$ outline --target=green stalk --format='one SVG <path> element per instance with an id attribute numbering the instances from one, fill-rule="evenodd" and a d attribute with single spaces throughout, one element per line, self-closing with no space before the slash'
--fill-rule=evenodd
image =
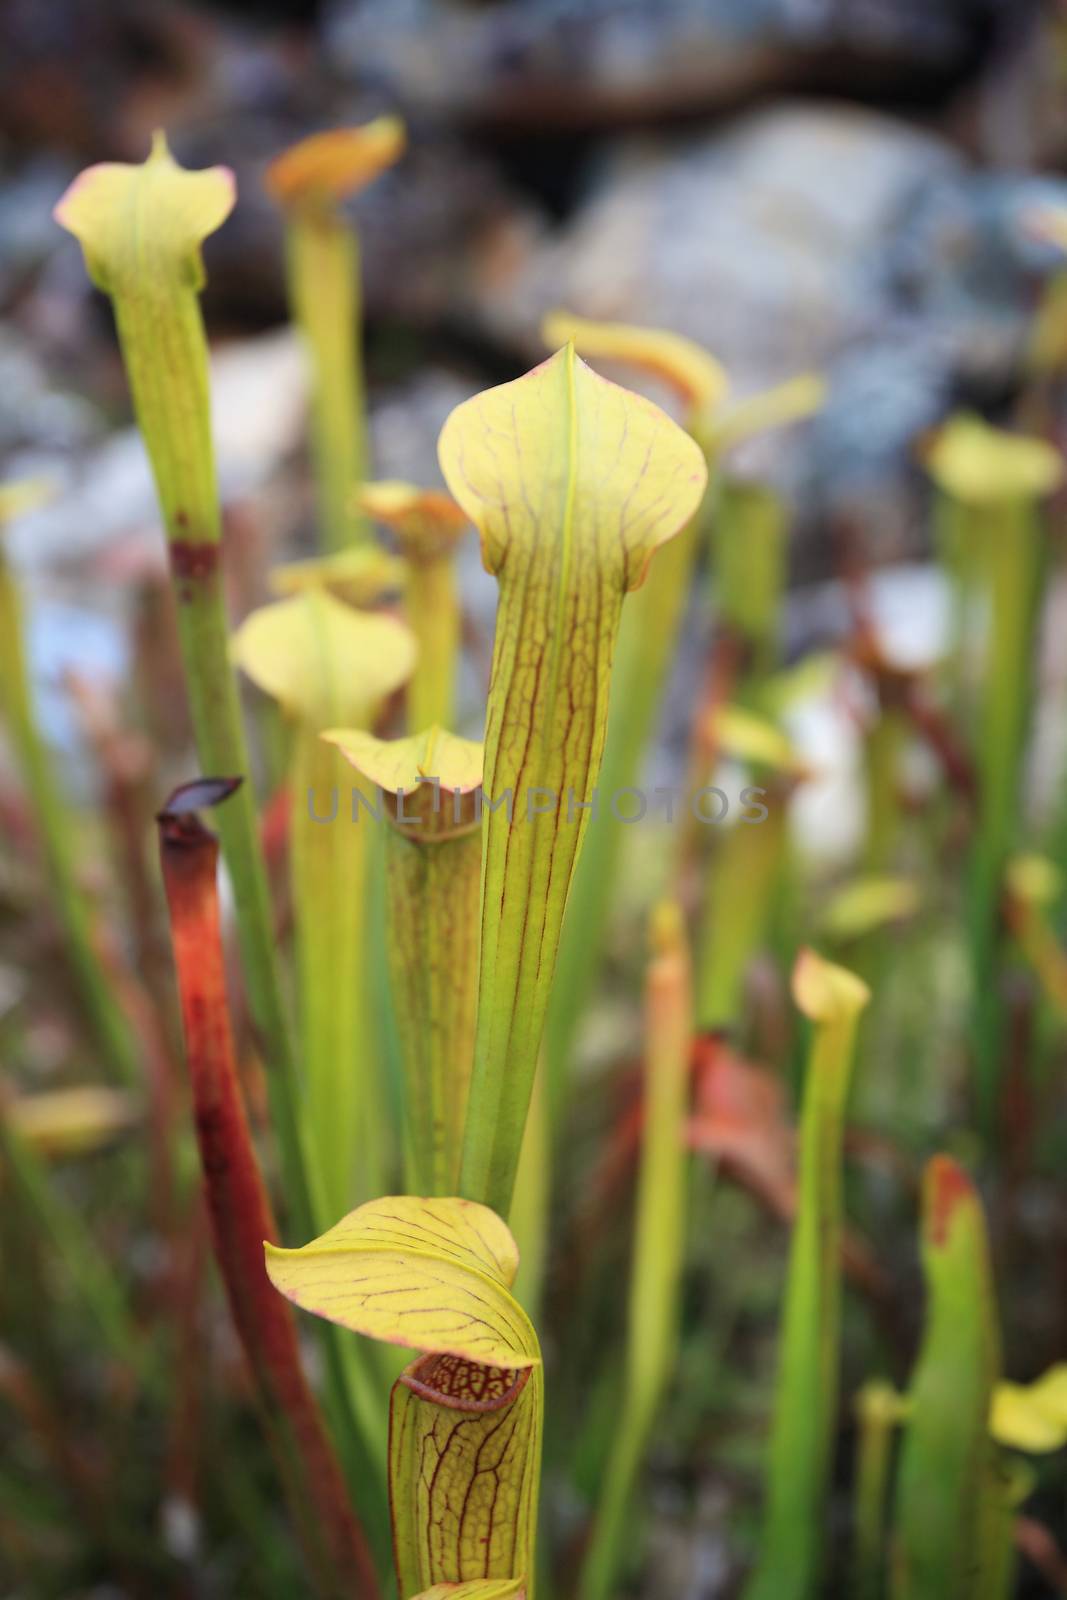
<path id="1" fill-rule="evenodd" d="M 267 189 L 285 212 L 288 291 L 293 319 L 303 336 L 311 366 L 312 408 L 312 448 L 323 538 L 327 551 L 337 552 L 369 538 L 369 526 L 356 500 L 356 491 L 366 476 L 367 450 L 361 328 L 362 313 L 360 257 L 357 233 L 341 211 L 341 204 L 396 161 L 405 146 L 403 123 L 393 117 L 380 117 L 365 125 L 327 130 L 301 140 L 270 162 L 265 177 Z"/>
<path id="2" fill-rule="evenodd" d="M 962 413 L 945 424 L 927 451 L 926 466 L 942 492 L 958 504 L 959 510 L 940 519 L 950 538 L 948 556 L 958 580 L 976 567 L 988 610 L 989 639 L 977 719 L 978 825 L 969 867 L 967 916 L 973 993 L 971 1031 L 979 1115 L 986 1138 L 992 1137 L 997 1117 L 1006 1017 L 997 968 L 1001 941 L 1000 906 L 1006 864 L 1016 831 L 1032 694 L 1034 645 L 1044 559 L 1044 541 L 1038 505 L 1062 481 L 1064 468 L 1059 453 L 1043 441 L 1016 436 L 988 426 L 979 418 Z M 969 537 L 976 549 L 965 550 L 962 542 Z"/>
<path id="3" fill-rule="evenodd" d="M 999 1334 L 985 1223 L 978 1195 L 965 1173 L 948 1156 L 937 1156 L 927 1165 L 923 1188 L 922 1259 L 928 1299 L 923 1341 L 909 1392 L 909 1420 L 902 1447 L 896 1495 L 891 1592 L 895 1600 L 959 1600 L 980 1594 L 989 1576 L 984 1545 L 990 1531 L 985 1498 L 989 1492 L 996 1451 L 988 1433 L 992 1399 L 1000 1368 Z"/>
<path id="4" fill-rule="evenodd" d="M 807 1600 L 817 1592 L 821 1569 L 834 1435 L 837 1417 L 843 1215 L 841 1155 L 844 1116 L 858 1016 L 870 997 L 866 986 L 850 973 L 805 950 L 798 959 L 793 978 L 794 999 L 815 1025 L 804 1090 L 800 1142 L 798 1208 L 792 1238 L 779 1356 L 779 1372 L 770 1458 L 766 1519 L 758 1568 L 746 1591 L 746 1600 Z"/>
<path id="5" fill-rule="evenodd" d="M 455 683 L 460 641 L 460 612 L 453 556 L 449 553 L 425 561 L 411 560 L 406 590 L 406 609 L 409 622 L 419 642 L 419 656 L 408 691 L 408 727 L 413 734 L 435 726 L 446 728 L 455 724 Z"/>
<path id="6" fill-rule="evenodd" d="M 400 481 L 388 480 L 365 484 L 356 498 L 361 509 L 392 532 L 405 560 L 405 616 L 418 642 L 418 659 L 407 693 L 407 721 L 409 734 L 416 735 L 435 727 L 444 729 L 453 726 L 455 714 L 455 683 L 461 636 L 461 613 L 456 581 L 454 555 L 459 539 L 469 531 L 469 519 L 448 493 Z"/>
<path id="7" fill-rule="evenodd" d="M 579 1600 L 607 1600 L 615 1593 L 635 1484 L 657 1411 L 675 1365 L 685 1234 L 685 1196 L 687 1165 L 684 1134 L 692 1034 L 692 1001 L 689 965 L 680 910 L 672 905 L 661 906 L 653 922 L 654 955 L 648 973 L 646 996 L 645 1104 L 629 1306 L 626 1379 L 592 1536 L 578 1588 Z"/>
<path id="8" fill-rule="evenodd" d="M 37 725 L 25 654 L 19 591 L 0 538 L 0 702 L 31 808 L 33 823 L 41 841 L 54 909 L 64 935 L 65 951 L 81 1002 L 94 1033 L 102 1057 L 124 1082 L 132 1084 L 142 1075 L 137 1044 L 94 943 L 90 908 L 77 881 L 74 858 L 75 825 L 57 790 L 52 766 Z"/>
<path id="9" fill-rule="evenodd" d="M 286 232 L 286 258 L 289 295 L 293 318 L 305 342 L 312 369 L 312 453 L 319 498 L 323 545 L 334 552 L 370 537 L 369 523 L 356 507 L 355 492 L 368 473 L 361 328 L 360 254 L 356 232 L 338 213 L 310 208 L 289 213 Z"/>
<path id="10" fill-rule="evenodd" d="M 290 851 L 301 1040 L 306 1090 L 307 1128 L 328 1216 L 337 1217 L 381 1191 L 381 1174 L 373 1165 L 379 1151 L 368 1123 L 364 1086 L 369 1075 L 367 1058 L 366 927 L 367 824 L 352 819 L 348 802 L 352 774 L 336 751 L 322 742 L 317 724 L 302 719 L 295 732 L 292 771 L 293 802 L 290 826 Z M 335 802 L 338 810 L 331 821 L 324 820 Z"/>
<path id="11" fill-rule="evenodd" d="M 997 976 L 997 954 L 1001 942 L 1000 905 L 1006 867 L 1017 830 L 1018 811 L 1022 800 L 1022 775 L 1032 704 L 1034 649 L 1043 563 L 1042 532 L 1033 506 L 1021 502 L 988 509 L 983 530 L 986 579 L 990 613 L 990 638 L 981 708 L 978 752 L 979 820 L 969 873 L 968 914 L 974 993 L 972 1028 L 978 1075 L 979 1110 L 984 1129 L 991 1134 L 998 1111 L 1005 1012 Z"/>

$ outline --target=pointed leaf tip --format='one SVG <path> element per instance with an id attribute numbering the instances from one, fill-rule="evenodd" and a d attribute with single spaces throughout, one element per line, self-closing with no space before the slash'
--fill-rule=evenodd
<path id="1" fill-rule="evenodd" d="M 654 551 L 680 531 L 699 506 L 707 484 L 707 465 L 697 444 L 655 404 L 599 376 L 567 345 L 521 378 L 482 392 L 456 407 L 446 421 L 439 439 L 439 463 L 452 496 L 479 530 L 486 569 L 497 574 L 507 558 L 522 562 L 555 543 L 561 560 L 602 567 L 603 577 L 623 591 L 639 587 Z"/>

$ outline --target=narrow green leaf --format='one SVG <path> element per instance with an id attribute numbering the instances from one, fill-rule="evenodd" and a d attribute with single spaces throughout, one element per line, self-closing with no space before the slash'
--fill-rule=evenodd
<path id="1" fill-rule="evenodd" d="M 586 823 L 600 765 L 606 728 L 611 664 L 624 595 L 641 583 L 655 549 L 678 532 L 699 505 L 708 474 L 699 448 L 656 407 L 594 375 L 568 347 L 523 378 L 477 396 L 454 410 L 442 432 L 439 449 L 443 474 L 455 499 L 481 532 L 484 564 L 500 581 L 500 596 L 486 736 L 486 792 L 478 1030 L 461 1187 L 508 1210 L 555 964 L 565 903 Z"/>
<path id="2" fill-rule="evenodd" d="M 673 905 L 662 905 L 652 921 L 653 954 L 647 977 L 643 1131 L 637 1201 L 635 1244 L 630 1286 L 624 1397 L 616 1425 L 592 1537 L 581 1575 L 578 1600 L 608 1600 L 615 1592 L 634 1487 L 656 1413 L 675 1365 L 685 1234 L 685 1192 L 687 1164 L 684 1134 L 692 1040 L 692 999 L 689 959 L 680 911 Z"/>
<path id="3" fill-rule="evenodd" d="M 451 727 L 455 714 L 455 683 L 460 645 L 461 615 L 454 568 L 454 548 L 470 525 L 465 514 L 447 494 L 392 480 L 363 485 L 356 498 L 365 513 L 392 530 L 409 565 L 405 597 L 406 615 L 419 644 L 419 660 L 408 691 L 408 725 L 413 734 L 434 726 Z"/>
<path id="4" fill-rule="evenodd" d="M 54 913 L 63 932 L 66 958 L 88 1023 L 91 1027 L 105 1068 L 127 1084 L 137 1084 L 140 1074 L 137 1045 L 128 1017 L 124 1014 L 94 936 L 93 913 L 77 877 L 75 854 L 76 824 L 65 805 L 37 719 L 26 656 L 21 593 L 4 546 L 5 523 L 32 508 L 48 496 L 42 483 L 33 480 L 0 485 L 0 714 L 16 760 L 40 840 Z"/>

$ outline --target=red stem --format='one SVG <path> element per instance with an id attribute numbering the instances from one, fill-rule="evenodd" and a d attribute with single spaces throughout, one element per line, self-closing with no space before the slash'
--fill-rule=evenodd
<path id="1" fill-rule="evenodd" d="M 215 1252 L 235 1325 L 247 1360 L 316 1586 L 322 1595 L 377 1600 L 378 1585 L 368 1546 L 350 1505 L 341 1469 L 301 1364 L 297 1334 L 289 1306 L 270 1284 L 265 1271 L 263 1243 L 278 1235 L 256 1158 L 240 1093 L 227 998 L 217 890 L 217 839 L 199 823 L 191 807 L 215 803 L 236 785 L 206 781 L 177 792 L 159 818 L 162 869 L 170 916 L 197 1136 Z"/>

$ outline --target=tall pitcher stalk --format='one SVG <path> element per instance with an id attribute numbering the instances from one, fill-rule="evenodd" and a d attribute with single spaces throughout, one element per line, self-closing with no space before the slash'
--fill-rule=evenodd
<path id="1" fill-rule="evenodd" d="M 478 1022 L 461 1173 L 461 1192 L 508 1212 L 537 1062 L 567 896 L 594 797 L 606 732 L 611 668 L 624 595 L 642 584 L 654 551 L 689 521 L 703 496 L 708 474 L 700 448 L 658 408 L 594 375 L 569 346 L 521 379 L 476 396 L 451 413 L 438 444 L 442 470 L 453 496 L 480 531 L 485 565 L 499 579 L 500 595 L 487 722 Z"/>
<path id="2" fill-rule="evenodd" d="M 1039 501 L 1061 482 L 1064 470 L 1057 452 L 1041 441 L 1019 438 L 989 427 L 976 417 L 961 415 L 949 422 L 937 436 L 927 455 L 927 468 L 956 511 L 955 562 L 964 566 L 957 583 L 977 572 L 977 589 L 987 610 L 987 647 L 975 721 L 978 785 L 978 817 L 969 870 L 967 916 L 973 986 L 971 1028 L 979 1114 L 986 1136 L 992 1133 L 998 1109 L 1006 1011 L 999 983 L 1000 908 L 1007 862 L 1014 843 L 1022 795 L 1022 774 L 1030 723 L 1037 614 L 1045 556 Z"/>
<path id="3" fill-rule="evenodd" d="M 355 501 L 355 491 L 367 475 L 367 447 L 361 328 L 362 314 L 361 271 L 358 233 L 339 208 L 342 200 L 362 188 L 398 159 L 406 142 L 403 126 L 395 117 L 383 117 L 363 126 L 327 131 L 301 141 L 270 163 L 266 176 L 268 190 L 283 209 L 286 221 L 286 264 L 291 312 L 306 345 L 312 376 L 312 446 L 323 543 L 328 550 L 338 550 L 368 536 L 368 526 Z"/>
<path id="4" fill-rule="evenodd" d="M 277 700 L 291 720 L 293 733 L 291 842 L 290 846 L 301 1035 L 309 1139 L 330 1216 L 338 1216 L 383 1188 L 378 1061 L 369 1047 L 365 884 L 368 864 L 368 822 L 361 814 L 361 794 L 341 756 L 319 736 L 333 725 L 371 726 L 384 698 L 409 678 L 417 654 L 410 630 L 392 617 L 359 611 L 323 592 L 310 589 L 253 612 L 235 633 L 233 656 L 258 686 Z"/>
<path id="5" fill-rule="evenodd" d="M 404 1076 L 408 1131 L 408 1189 L 415 1194 L 446 1196 L 456 1193 L 474 1043 L 481 850 L 479 794 L 482 772 L 482 748 L 435 727 L 420 735 L 388 743 L 354 730 L 331 730 L 324 737 L 340 749 L 364 779 L 385 793 L 390 825 L 385 840 L 387 947 Z"/>
<path id="6" fill-rule="evenodd" d="M 866 986 L 854 975 L 807 950 L 798 957 L 793 977 L 794 1001 L 815 1026 L 803 1097 L 798 1200 L 780 1335 L 779 1370 L 769 1464 L 766 1521 L 758 1566 L 745 1600 L 808 1600 L 819 1591 L 839 1385 L 840 1279 L 843 1220 L 841 1159 L 844 1116 L 858 1017 L 870 998 Z"/>
<path id="7" fill-rule="evenodd" d="M 137 419 L 154 474 L 165 527 L 181 645 L 200 768 L 207 773 L 249 774 L 249 760 L 230 661 L 220 556 L 221 521 L 211 429 L 207 349 L 198 298 L 204 279 L 199 246 L 227 218 L 235 201 L 233 175 L 224 167 L 189 173 L 173 162 L 163 134 L 156 134 L 149 159 L 141 166 L 106 164 L 89 168 L 74 182 L 56 207 L 56 219 L 80 240 L 92 282 L 110 296 Z M 276 963 L 273 926 L 251 786 L 247 781 L 218 808 L 218 826 L 232 887 L 246 983 L 257 1042 L 267 1060 L 275 1130 L 284 1160 L 287 1201 L 299 1223 L 308 1224 L 313 1216 L 312 1178 L 303 1159 L 299 1094 L 291 1034 Z"/>

